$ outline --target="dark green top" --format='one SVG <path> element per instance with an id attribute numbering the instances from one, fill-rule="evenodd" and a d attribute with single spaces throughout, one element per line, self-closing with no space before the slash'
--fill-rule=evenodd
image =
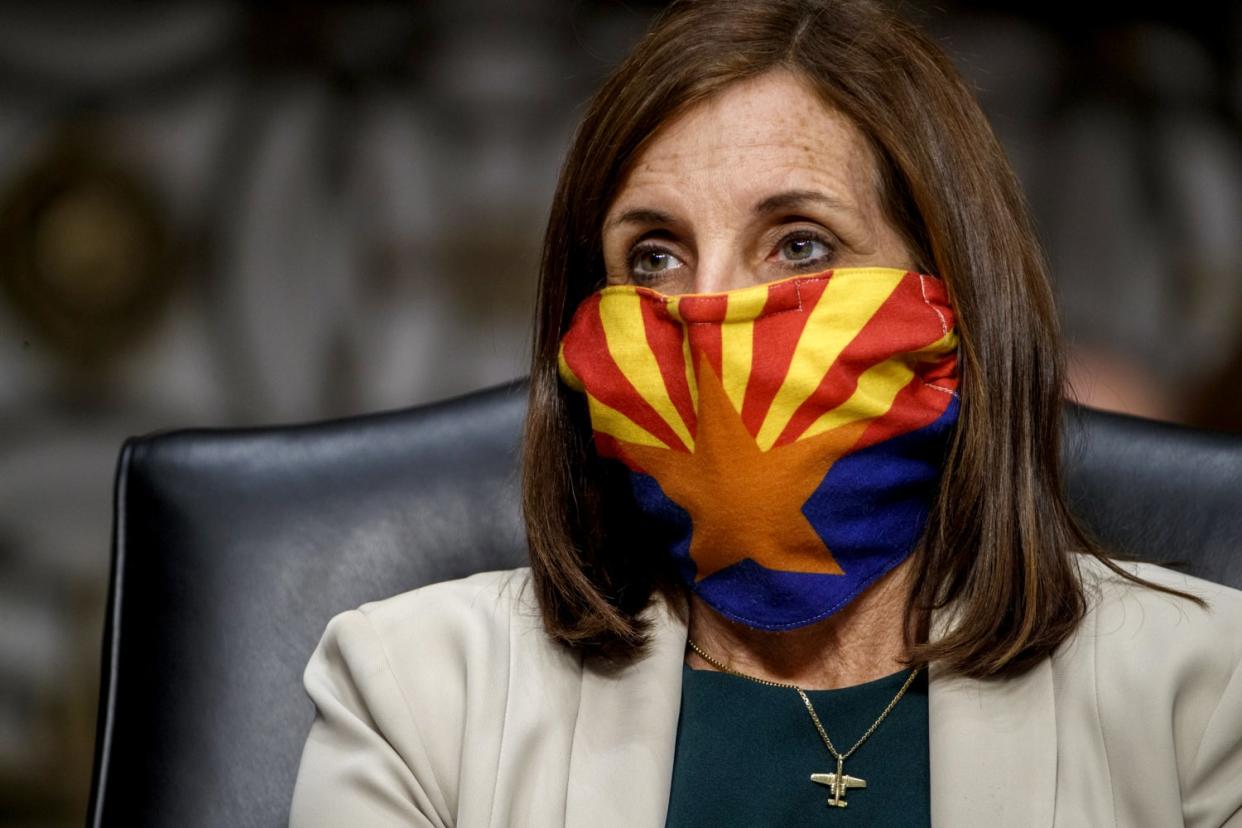
<path id="1" fill-rule="evenodd" d="M 845 808 L 828 806 L 829 787 L 810 781 L 811 773 L 835 773 L 836 765 L 795 689 L 765 686 L 734 675 L 684 666 L 682 692 L 667 827 L 719 826 L 847 826 L 853 828 L 868 826 L 930 826 L 930 783 L 926 669 L 921 670 L 911 687 L 870 737 L 844 762 L 845 775 L 865 779 L 866 787 L 847 790 Z M 905 670 L 854 687 L 806 692 L 837 751 L 846 752 L 885 709 L 910 674 Z"/>

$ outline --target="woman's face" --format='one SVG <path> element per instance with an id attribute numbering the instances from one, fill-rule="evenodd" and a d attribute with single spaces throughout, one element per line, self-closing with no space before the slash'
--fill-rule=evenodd
<path id="1" fill-rule="evenodd" d="M 666 123 L 640 154 L 609 209 L 602 233 L 608 284 L 639 284 L 670 294 L 715 292 L 833 268 L 863 266 L 916 267 L 899 235 L 881 213 L 877 169 L 862 133 L 843 115 L 827 107 L 791 72 L 775 71 L 733 86 Z"/>

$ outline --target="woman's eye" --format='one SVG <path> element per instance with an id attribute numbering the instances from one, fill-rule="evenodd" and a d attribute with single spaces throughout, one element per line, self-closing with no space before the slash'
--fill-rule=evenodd
<path id="1" fill-rule="evenodd" d="M 659 276 L 681 265 L 680 261 L 671 253 L 662 247 L 648 246 L 637 246 L 631 253 L 629 257 L 629 267 L 631 276 L 641 279 Z"/>
<path id="2" fill-rule="evenodd" d="M 796 268 L 802 268 L 811 264 L 817 264 L 827 259 L 832 252 L 832 247 L 828 240 L 816 234 L 804 232 L 787 235 L 778 246 L 778 251 L 783 259 Z"/>

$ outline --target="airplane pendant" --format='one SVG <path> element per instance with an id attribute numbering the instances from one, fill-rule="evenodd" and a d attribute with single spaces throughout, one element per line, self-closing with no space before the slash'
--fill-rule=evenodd
<path id="1" fill-rule="evenodd" d="M 826 803 L 830 806 L 845 808 L 848 804 L 843 797 L 849 788 L 866 788 L 866 781 L 860 778 L 849 776 L 843 773 L 844 758 L 837 758 L 837 769 L 835 773 L 817 773 L 810 776 L 811 781 L 828 786 L 832 794 Z"/>

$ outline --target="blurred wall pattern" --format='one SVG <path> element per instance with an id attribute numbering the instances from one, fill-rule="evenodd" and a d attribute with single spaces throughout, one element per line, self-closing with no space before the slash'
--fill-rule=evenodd
<path id="1" fill-rule="evenodd" d="M 543 0 L 269 4 L 212 2 L 106 5 L 59 2 L 0 5 L 0 825 L 81 825 L 89 780 L 109 546 L 112 475 L 121 440 L 156 428 L 289 422 L 417 404 L 524 374 L 541 233 L 561 157 L 586 99 L 661 4 Z M 1072 394 L 1091 404 L 1199 425 L 1242 431 L 1242 143 L 1242 17 L 1237 4 L 1118 17 L 1079 9 L 1065 19 L 1036 4 L 948 3 L 913 7 L 975 87 L 1027 187 L 1053 266 L 1066 335 L 1073 346 Z"/>

